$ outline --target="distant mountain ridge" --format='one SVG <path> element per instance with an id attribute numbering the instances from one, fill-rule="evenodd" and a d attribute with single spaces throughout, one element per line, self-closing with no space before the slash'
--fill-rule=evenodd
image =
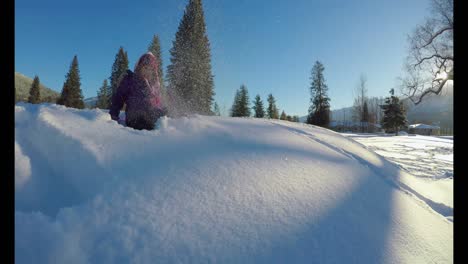
<path id="1" fill-rule="evenodd" d="M 409 124 L 421 123 L 431 125 L 437 125 L 443 128 L 453 128 L 453 93 L 449 93 L 438 95 L 428 95 L 420 104 L 416 105 L 408 98 L 401 99 L 407 110 L 407 117 Z M 331 121 L 347 120 L 352 121 L 352 115 L 353 107 L 346 107 L 341 109 L 331 110 Z M 302 117 L 305 122 L 306 116 Z"/>
<path id="2" fill-rule="evenodd" d="M 402 101 L 406 104 L 407 110 L 407 118 L 410 124 L 421 123 L 431 125 L 437 125 L 443 128 L 453 128 L 453 94 L 449 94 L 445 95 L 431 95 L 427 97 L 419 104 L 415 106 L 409 99 L 405 99 Z"/>
<path id="3" fill-rule="evenodd" d="M 96 105 L 97 99 L 97 95 L 96 97 L 92 97 L 84 99 L 85 107 L 88 108 L 94 108 Z"/>

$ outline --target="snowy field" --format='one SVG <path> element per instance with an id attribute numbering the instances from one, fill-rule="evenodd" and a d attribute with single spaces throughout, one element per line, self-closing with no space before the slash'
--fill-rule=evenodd
<path id="1" fill-rule="evenodd" d="M 276 120 L 196 116 L 184 118 L 160 120 L 157 131 L 138 131 L 122 126 L 111 120 L 106 112 L 99 110 L 77 110 L 49 104 L 35 105 L 18 103 L 15 108 L 15 262 L 20 263 L 453 263 L 453 223 L 431 207 L 425 199 L 402 183 L 402 179 L 415 176 L 348 137 L 328 130 L 308 125 Z"/>
<path id="2" fill-rule="evenodd" d="M 343 134 L 365 145 L 368 149 L 372 150 L 398 165 L 404 170 L 409 173 L 399 179 L 401 183 L 407 185 L 411 191 L 427 202 L 434 210 L 438 211 L 450 219 L 453 217 L 453 137 L 443 137 L 414 135 L 400 136 L 369 134 Z"/>

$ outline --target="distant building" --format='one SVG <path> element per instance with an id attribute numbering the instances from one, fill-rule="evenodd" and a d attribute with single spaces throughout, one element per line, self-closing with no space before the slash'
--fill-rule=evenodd
<path id="1" fill-rule="evenodd" d="M 440 127 L 438 126 L 423 124 L 413 124 L 408 126 L 409 130 L 409 133 L 413 134 L 426 135 L 439 135 L 440 133 Z"/>

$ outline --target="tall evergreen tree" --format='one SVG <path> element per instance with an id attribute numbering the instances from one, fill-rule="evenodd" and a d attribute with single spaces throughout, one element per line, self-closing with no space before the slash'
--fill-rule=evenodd
<path id="1" fill-rule="evenodd" d="M 148 47 L 148 51 L 152 53 L 156 58 L 158 63 L 158 73 L 160 84 L 161 90 L 164 94 L 165 92 L 164 78 L 163 71 L 163 65 L 159 37 L 156 35 L 154 35 L 152 41 Z"/>
<path id="2" fill-rule="evenodd" d="M 167 78 L 169 82 L 170 95 L 177 98 L 177 104 L 184 104 L 177 106 L 184 114 L 188 113 L 209 114 L 211 111 L 211 106 L 214 99 L 214 86 L 211 65 L 210 45 L 207 35 L 203 9 L 201 0 L 189 0 L 182 19 L 179 25 L 173 45 L 170 51 L 171 57 L 171 63 L 168 67 L 167 74 Z"/>
<path id="3" fill-rule="evenodd" d="M 251 114 L 250 101 L 247 88 L 245 85 L 241 85 L 240 92 L 241 90 L 240 105 L 241 106 L 240 108 L 242 116 L 246 117 L 250 117 Z"/>
<path id="4" fill-rule="evenodd" d="M 287 116 L 284 111 L 285 110 L 283 110 L 280 117 L 280 120 L 287 120 Z"/>
<path id="5" fill-rule="evenodd" d="M 233 104 L 231 108 L 231 117 L 239 117 L 240 115 L 240 99 L 241 95 L 240 94 L 240 90 L 238 89 L 237 88 L 236 93 L 234 99 Z"/>
<path id="6" fill-rule="evenodd" d="M 36 75 L 32 83 L 31 87 L 29 91 L 29 95 L 28 102 L 33 104 L 37 104 L 40 103 L 40 84 L 39 77 Z"/>
<path id="7" fill-rule="evenodd" d="M 102 109 L 109 109 L 109 98 L 111 95 L 111 91 L 109 86 L 108 85 L 107 80 L 106 78 L 103 82 L 103 84 L 98 92 L 97 98 L 96 107 Z"/>
<path id="8" fill-rule="evenodd" d="M 115 57 L 114 64 L 113 62 L 112 69 L 110 79 L 110 85 L 112 93 L 109 97 L 109 102 L 108 104 L 110 107 L 112 95 L 114 95 L 121 81 L 129 68 L 129 64 L 127 52 L 125 51 L 124 51 L 123 47 L 120 47 Z"/>
<path id="9" fill-rule="evenodd" d="M 391 96 L 386 98 L 385 104 L 381 106 L 384 112 L 384 116 L 382 120 L 382 126 L 386 131 L 395 132 L 397 135 L 401 127 L 407 125 L 406 115 L 403 103 L 399 101 L 398 97 L 394 96 L 394 89 L 391 89 L 390 92 Z"/>
<path id="10" fill-rule="evenodd" d="M 262 100 L 261 101 L 260 95 L 257 94 L 254 101 L 253 100 L 254 105 L 253 107 L 254 113 L 254 117 L 258 118 L 262 118 L 265 116 L 265 112 Z"/>
<path id="11" fill-rule="evenodd" d="M 267 99 L 268 103 L 267 113 L 269 118 L 272 119 L 278 119 L 279 117 L 279 111 L 276 106 L 276 102 L 275 99 L 272 94 L 269 94 Z"/>
<path id="12" fill-rule="evenodd" d="M 80 76 L 77 56 L 75 55 L 71 64 L 69 71 L 66 76 L 66 81 L 65 81 L 62 89 L 61 94 L 56 104 L 64 105 L 70 107 L 81 109 L 85 107 L 82 93 L 81 89 Z"/>
<path id="13" fill-rule="evenodd" d="M 232 109 L 231 116 L 236 117 L 248 117 L 251 115 L 251 111 L 249 105 L 249 98 L 248 91 L 245 85 L 241 85 L 240 89 L 238 90 L 237 90 Z"/>
<path id="14" fill-rule="evenodd" d="M 307 119 L 307 123 L 324 127 L 328 127 L 330 120 L 330 106 L 329 102 L 330 100 L 327 95 L 328 88 L 326 84 L 325 85 L 325 80 L 323 75 L 324 67 L 322 63 L 317 60 L 312 70 L 311 83 L 311 89 L 310 87 L 311 95 L 311 105 L 309 109 L 309 114 Z"/>
<path id="15" fill-rule="evenodd" d="M 217 103 L 215 101 L 214 105 L 213 114 L 216 116 L 221 116 L 220 109 Z"/>

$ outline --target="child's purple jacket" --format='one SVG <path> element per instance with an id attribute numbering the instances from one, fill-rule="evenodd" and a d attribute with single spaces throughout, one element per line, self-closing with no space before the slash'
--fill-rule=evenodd
<path id="1" fill-rule="evenodd" d="M 142 118 L 148 122 L 154 124 L 158 118 L 162 115 L 162 108 L 163 110 L 161 91 L 159 83 L 159 76 L 157 76 L 157 66 L 153 54 L 147 53 L 140 58 L 139 63 L 147 59 L 146 64 L 149 60 L 149 65 L 144 65 L 144 70 L 147 70 L 156 76 L 156 81 L 149 81 L 141 76 L 128 70 L 125 76 L 120 83 L 115 93 L 112 98 L 112 103 L 109 112 L 113 120 L 119 120 L 119 114 L 125 102 L 126 106 L 126 121 L 127 125 L 132 124 L 137 120 L 141 120 Z"/>

